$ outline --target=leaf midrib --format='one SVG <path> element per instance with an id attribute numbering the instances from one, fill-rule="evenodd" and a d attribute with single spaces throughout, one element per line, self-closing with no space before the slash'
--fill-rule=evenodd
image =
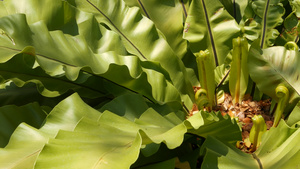
<path id="1" fill-rule="evenodd" d="M 183 1 L 184 0 L 180 0 L 181 6 L 182 4 L 183 12 L 186 19 L 188 15 L 187 12 L 185 5 Z"/>
<path id="2" fill-rule="evenodd" d="M 142 57 L 146 60 L 148 59 L 144 56 L 144 55 L 132 41 L 121 31 L 120 30 L 107 15 L 104 14 L 98 7 L 88 0 L 85 0 L 94 8 L 107 19 L 110 24 L 115 28 L 117 32 L 119 32 L 122 37 L 131 44 Z"/>
<path id="3" fill-rule="evenodd" d="M 95 76 L 99 77 L 122 88 L 124 88 L 126 90 L 130 91 L 134 93 L 139 94 L 138 92 L 126 87 L 121 85 L 106 78 L 96 74 L 93 74 L 87 71 L 81 69 L 78 71 L 82 72 Z M 40 54 L 36 53 L 36 57 L 43 57 L 50 60 L 57 62 L 63 65 L 72 66 L 70 67 L 81 68 L 79 67 L 74 65 L 68 64 L 59 60 L 58 60 L 48 57 L 45 55 Z M 4 46 L 0 46 L 0 48 L 3 48 L 15 51 L 19 53 L 23 51 L 19 49 L 16 49 Z M 142 96 L 152 103 L 155 103 L 152 99 L 142 94 L 141 94 Z"/>
<path id="4" fill-rule="evenodd" d="M 81 87 L 81 88 L 85 88 L 96 92 L 100 93 L 104 95 L 108 95 L 107 94 L 103 92 L 96 89 L 91 88 L 87 86 L 78 84 L 76 83 L 71 82 L 73 81 L 69 81 L 57 78 L 43 76 L 28 74 L 17 72 L 10 71 L 4 70 L 0 70 L 0 74 L 1 76 L 2 72 L 4 72 L 3 74 L 7 73 L 20 75 L 20 76 L 24 75 L 22 76 L 37 77 L 39 78 L 32 78 L 32 80 L 34 79 L 38 80 L 42 83 L 40 80 L 41 79 L 53 80 L 54 78 L 57 81 L 59 81 L 70 84 Z M 31 81 L 29 80 L 27 81 L 25 81 L 25 83 L 29 81 Z"/>
<path id="5" fill-rule="evenodd" d="M 146 16 L 150 19 L 151 19 L 143 4 L 141 1 L 142 0 L 137 0 L 141 8 L 144 12 Z"/>
<path id="6" fill-rule="evenodd" d="M 268 12 L 269 8 L 270 0 L 267 0 L 265 7 L 265 10 L 263 18 L 263 23 L 262 32 L 262 36 L 260 46 L 263 50 L 264 47 L 264 44 L 266 31 L 267 17 Z"/>
<path id="7" fill-rule="evenodd" d="M 213 35 L 210 23 L 208 16 L 207 10 L 204 0 L 201 0 L 203 6 L 203 10 L 205 15 L 205 19 L 208 30 L 210 40 L 212 47 L 212 49 L 215 61 L 215 65 L 216 67 L 219 66 L 217 54 L 215 44 Z"/>

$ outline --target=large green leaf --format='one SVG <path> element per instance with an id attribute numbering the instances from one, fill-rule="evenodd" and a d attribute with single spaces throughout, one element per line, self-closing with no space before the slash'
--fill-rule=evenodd
<path id="1" fill-rule="evenodd" d="M 21 124 L 14 133 L 8 145 L 0 151 L 0 168 L 17 168 L 21 166 L 24 168 L 31 168 L 34 166 L 37 168 L 63 168 L 128 168 L 135 161 L 138 156 L 141 144 L 141 138 L 138 134 L 138 125 L 121 117 L 107 111 L 102 114 L 88 106 L 80 99 L 78 95 L 73 95 L 57 105 L 49 115 L 45 124 L 42 128 L 38 130 L 30 127 L 25 124 Z M 19 153 L 14 153 L 14 149 L 18 149 Z M 119 163 L 115 163 L 115 159 L 118 159 Z M 87 154 L 83 156 L 84 152 Z"/>
<path id="2" fill-rule="evenodd" d="M 0 151 L 0 168 L 18 168 L 20 165 L 23 168 L 32 168 L 33 165 L 38 168 L 46 168 L 55 166 L 57 168 L 128 168 L 135 161 L 138 156 L 141 144 L 141 137 L 137 135 L 140 128 L 138 125 L 126 119 L 106 111 L 102 114 L 83 103 L 77 95 L 73 95 L 61 103 L 50 113 L 44 126 L 39 130 L 30 127 L 24 124 L 19 126 L 12 137 L 8 146 Z M 21 153 L 15 154 L 13 149 L 17 149 Z M 118 158 L 118 164 L 114 161 Z M 37 158 L 37 164 L 34 163 Z M 180 146 L 181 141 L 178 141 Z M 78 149 L 79 146 L 83 148 Z M 83 156 L 84 152 L 87 154 Z M 54 159 L 56 162 L 52 163 Z M 121 157 L 123 160 L 121 163 Z"/>
<path id="3" fill-rule="evenodd" d="M 261 50 L 257 40 L 251 47 L 249 53 L 248 63 L 248 67 L 249 73 L 252 79 L 256 84 L 260 91 L 270 96 L 276 100 L 278 99 L 275 91 L 276 87 L 280 84 L 282 84 L 288 88 L 290 93 L 289 103 L 286 109 L 286 113 L 290 112 L 298 102 L 300 98 L 300 83 L 299 79 L 300 75 L 300 69 L 299 52 L 292 46 L 287 45 L 286 47 L 279 46 L 277 47 L 273 47 Z"/>
<path id="4" fill-rule="evenodd" d="M 43 23 L 44 22 L 38 22 L 29 26 L 26 22 L 26 18 L 21 13 L 0 18 L 1 27 L 11 38 L 16 39 L 13 43 L 9 38 L 2 36 L 3 43 L 1 47 L 3 56 L 1 60 L 2 63 L 7 61 L 16 54 L 21 52 L 35 56 L 36 62 L 34 65 L 30 65 L 33 69 L 37 64 L 51 76 L 58 77 L 64 75 L 72 81 L 80 79 L 80 73 L 84 73 L 86 75 L 83 79 L 91 75 L 95 74 L 128 90 L 140 93 L 152 101 L 155 102 L 176 101 L 174 100 L 181 101 L 177 90 L 168 80 L 168 74 L 161 68 L 159 64 L 147 61 L 140 61 L 136 56 L 121 56 L 112 51 L 99 54 L 95 54 L 89 47 L 82 35 L 75 36 L 71 36 L 58 31 L 49 32 Z M 23 38 L 19 38 L 21 32 L 26 34 Z M 27 46 L 34 46 L 35 50 L 30 47 Z M 20 76 L 18 78 L 24 78 L 26 77 Z M 151 87 L 156 85 L 160 87 Z"/>
<path id="5" fill-rule="evenodd" d="M 125 111 L 124 118 L 107 110 L 101 113 L 90 107 L 81 100 L 77 94 L 74 94 L 57 105 L 49 114 L 43 127 L 38 130 L 23 123 L 17 128 L 11 137 L 9 144 L 4 148 L 0 150 L 0 168 L 17 168 L 21 166 L 24 168 L 31 168 L 34 166 L 38 168 L 83 168 L 120 168 L 120 166 L 127 168 L 137 159 L 140 151 L 141 145 L 150 145 L 154 143 L 157 145 L 164 143 L 170 150 L 178 147 L 182 144 L 184 136 L 188 128 L 191 133 L 205 137 L 209 135 L 215 136 L 226 142 L 231 142 L 237 139 L 235 137 L 229 138 L 239 132 L 237 124 L 232 123 L 230 118 L 224 119 L 215 115 L 212 116 L 208 114 L 202 113 L 203 120 L 200 114 L 187 121 L 180 118 L 176 114 L 171 112 L 163 116 L 151 108 L 146 108 L 145 102 L 139 105 L 119 104 L 121 110 L 127 109 L 130 111 Z M 222 129 L 215 132 L 210 130 L 218 125 L 231 132 L 221 136 Z M 158 151 L 157 146 L 151 147 L 146 146 L 148 153 L 153 154 Z M 138 99 L 142 99 L 140 95 L 127 95 L 127 98 Z M 113 102 L 106 105 L 107 109 L 113 109 L 109 106 L 114 106 Z M 134 117 L 138 117 L 133 121 L 127 117 Z M 138 110 L 144 112 L 139 116 Z M 114 161 L 118 159 L 118 164 Z M 118 102 L 122 102 L 121 98 Z M 16 155 L 15 151 L 19 151 Z"/>
<path id="6" fill-rule="evenodd" d="M 235 20 L 224 8 L 222 4 L 218 1 L 198 0 L 192 1 L 189 9 L 189 13 L 185 25 L 184 36 L 190 43 L 190 47 L 193 53 L 195 54 L 202 50 L 208 49 L 212 55 L 214 61 L 216 66 L 220 65 L 224 62 L 225 58 L 231 49 L 232 47 L 232 39 L 237 37 L 239 34 L 239 28 Z"/>
<path id="7" fill-rule="evenodd" d="M 156 108 L 158 112 L 154 111 L 151 107 L 149 108 L 142 100 L 139 95 L 133 95 L 129 94 L 127 95 L 121 96 L 115 99 L 103 106 L 100 110 L 102 112 L 108 110 L 126 118 L 140 125 L 141 129 L 147 135 L 142 138 L 149 140 L 146 142 L 153 142 L 158 143 L 165 141 L 168 147 L 175 147 L 179 145 L 182 141 L 182 135 L 187 132 L 206 138 L 209 135 L 217 137 L 221 140 L 232 143 L 236 141 L 241 139 L 241 133 L 239 127 L 235 121 L 232 121 L 229 116 L 222 117 L 221 113 L 215 113 L 213 112 L 209 113 L 202 111 L 197 113 L 185 120 L 182 116 L 183 112 L 182 113 L 180 106 L 176 109 L 169 109 L 168 106 L 176 107 L 173 105 L 165 105 L 160 107 L 163 109 Z M 176 139 L 172 138 L 176 136 Z"/>
<path id="8" fill-rule="evenodd" d="M 126 48 L 129 52 L 138 56 L 143 60 L 148 60 L 160 63 L 163 68 L 167 70 L 174 85 L 179 91 L 181 93 L 182 99 L 189 108 L 193 107 L 191 101 L 194 100 L 192 87 L 187 77 L 185 68 L 183 64 L 163 37 L 160 31 L 156 29 L 154 23 L 147 18 L 142 16 L 138 8 L 134 7 L 130 8 L 121 0 L 112 0 L 108 1 L 98 0 L 92 0 L 80 1 L 75 0 L 75 2 L 71 1 L 69 2 L 81 10 L 92 13 L 96 16 L 98 22 L 103 23 L 120 35 Z M 140 39 L 144 39 L 142 44 Z"/>
<path id="9" fill-rule="evenodd" d="M 45 125 L 40 129 L 38 130 L 24 123 L 21 124 L 14 132 L 8 144 L 4 149 L 0 149 L 0 168 L 4 168 L 8 169 L 13 168 L 32 168 L 35 162 L 37 157 L 48 140 L 50 138 L 54 138 L 59 130 L 71 130 L 71 132 L 83 116 L 93 119 L 96 117 L 100 116 L 100 113 L 90 107 L 81 100 L 78 95 L 73 95 L 57 105 L 51 112 L 47 118 Z M 15 152 L 17 149 L 17 153 Z"/>
<path id="10" fill-rule="evenodd" d="M 300 137 L 300 130 L 295 128 L 291 128 L 287 126 L 283 119 L 277 128 L 272 128 L 263 135 L 262 142 L 260 146 L 257 151 L 252 154 L 248 154 L 244 153 L 233 146 L 222 142 L 214 138 L 208 138 L 205 142 L 203 146 L 203 151 L 205 148 L 205 157 L 201 168 L 206 168 L 215 169 L 213 168 L 225 169 L 229 168 L 238 169 L 247 168 L 260 169 L 264 168 L 281 169 L 297 168 L 300 163 L 296 159 L 300 158 L 300 150 L 298 145 L 298 141 Z"/>
<path id="11" fill-rule="evenodd" d="M 59 131 L 55 138 L 56 139 L 50 139 L 43 149 L 37 160 L 35 167 L 38 168 L 72 168 L 76 169 L 87 168 L 99 168 L 103 169 L 120 168 L 129 168 L 130 165 L 135 162 L 138 156 L 141 144 L 141 138 L 138 134 L 138 126 L 131 122 L 121 117 L 109 112 L 104 112 L 99 119 L 100 120 L 85 118 L 81 119 L 73 131 Z M 119 162 L 115 162 L 117 158 Z"/>

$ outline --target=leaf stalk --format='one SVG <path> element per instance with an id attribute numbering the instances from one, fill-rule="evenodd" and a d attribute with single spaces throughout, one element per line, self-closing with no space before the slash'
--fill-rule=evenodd
<path id="1" fill-rule="evenodd" d="M 289 99 L 289 91 L 284 85 L 280 84 L 279 84 L 275 90 L 276 94 L 277 97 L 279 98 L 277 107 L 274 114 L 274 120 L 273 127 L 277 127 L 278 123 L 279 125 L 280 120 L 282 117 L 282 115 L 287 104 Z"/>

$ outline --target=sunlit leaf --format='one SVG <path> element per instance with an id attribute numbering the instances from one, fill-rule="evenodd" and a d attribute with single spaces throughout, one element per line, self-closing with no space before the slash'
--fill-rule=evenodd
<path id="1" fill-rule="evenodd" d="M 189 9 L 189 13 L 185 25 L 184 36 L 190 43 L 190 48 L 194 54 L 198 53 L 200 50 L 204 50 L 208 49 L 212 55 L 212 60 L 214 60 L 216 66 L 220 65 L 224 62 L 225 58 L 231 49 L 232 47 L 232 39 L 237 37 L 239 34 L 239 28 L 235 20 L 224 8 L 222 4 L 218 1 L 194 0 L 191 4 Z"/>

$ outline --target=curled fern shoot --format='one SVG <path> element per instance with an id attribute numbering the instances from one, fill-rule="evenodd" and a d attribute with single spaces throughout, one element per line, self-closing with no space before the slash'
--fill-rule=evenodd
<path id="1" fill-rule="evenodd" d="M 276 92 L 276 96 L 277 96 L 279 100 L 278 99 L 278 104 L 275 111 L 274 116 L 274 120 L 273 127 L 277 127 L 278 123 L 279 125 L 280 120 L 282 117 L 282 115 L 287 104 L 289 99 L 289 91 L 284 85 L 280 84 L 279 84 L 276 89 L 275 92 Z"/>
<path id="2" fill-rule="evenodd" d="M 209 104 L 209 101 L 207 95 L 207 91 L 204 89 L 200 89 L 196 92 L 195 97 L 196 103 L 199 110 L 204 109 L 205 106 L 206 108 Z"/>
<path id="3" fill-rule="evenodd" d="M 286 48 L 292 50 L 298 51 L 299 49 L 296 43 L 292 41 L 288 42 L 283 46 Z"/>

